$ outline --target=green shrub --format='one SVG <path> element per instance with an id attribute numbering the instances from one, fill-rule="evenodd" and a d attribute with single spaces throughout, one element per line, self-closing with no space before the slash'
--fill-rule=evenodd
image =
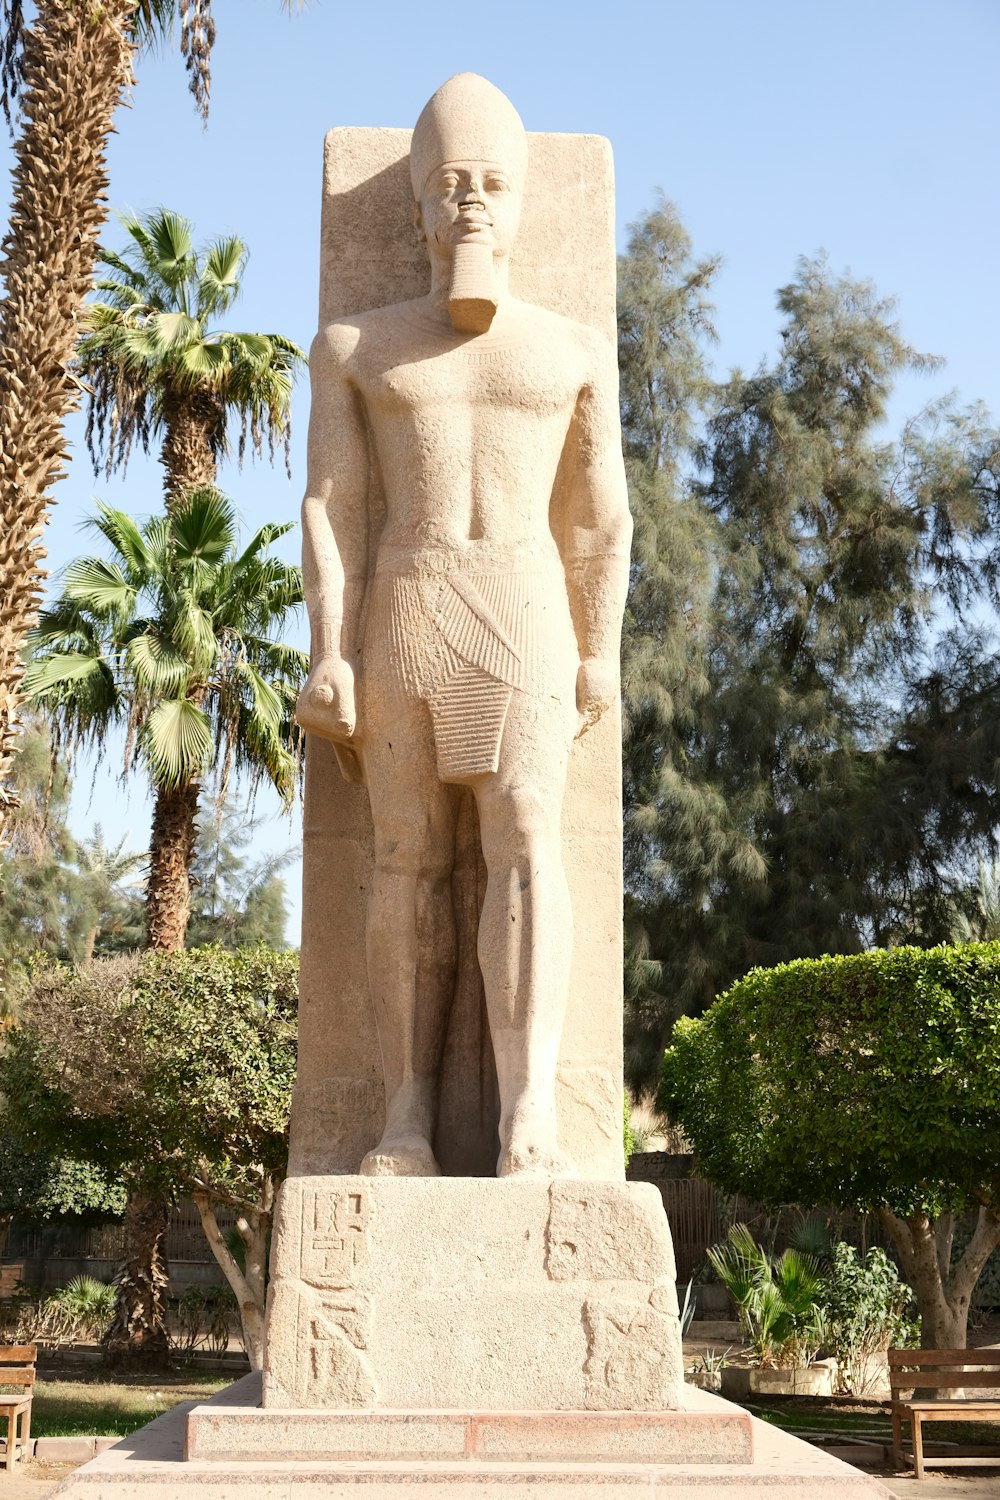
<path id="1" fill-rule="evenodd" d="M 842 1241 L 833 1246 L 830 1262 L 824 1273 L 822 1293 L 826 1348 L 837 1358 L 842 1386 L 851 1394 L 864 1395 L 885 1373 L 877 1369 L 874 1358 L 893 1346 L 903 1347 L 916 1343 L 920 1329 L 905 1315 L 912 1295 L 909 1287 L 901 1281 L 896 1267 L 882 1248 L 872 1247 L 862 1259 L 854 1246 Z"/>
<path id="2" fill-rule="evenodd" d="M 623 1140 L 625 1164 L 626 1168 L 632 1155 L 636 1148 L 636 1142 L 631 1123 L 631 1106 L 628 1092 L 625 1090 L 623 1098 Z"/>
<path id="3" fill-rule="evenodd" d="M 771 1205 L 820 1203 L 875 1212 L 895 1245 L 920 1306 L 924 1338 L 929 1347 L 952 1347 L 966 1342 L 966 1312 L 983 1262 L 1000 1241 L 1000 942 L 889 950 L 798 961 L 750 973 L 714 1003 L 701 1019 L 681 1018 L 664 1059 L 658 1103 L 692 1141 L 700 1171 L 727 1194 L 739 1193 Z M 936 1245 L 950 1239 L 956 1216 L 977 1215 L 968 1253 L 948 1267 L 939 1262 Z"/>
<path id="4" fill-rule="evenodd" d="M 824 1283 L 819 1263 L 811 1256 L 789 1247 L 778 1257 L 771 1257 L 756 1241 L 745 1223 L 731 1226 L 726 1242 L 707 1251 L 709 1262 L 734 1301 L 755 1364 L 767 1367 L 787 1367 L 808 1364 L 815 1356 L 823 1338 L 822 1296 Z"/>
<path id="5" fill-rule="evenodd" d="M 702 1172 L 728 1193 L 745 1193 L 771 1203 L 827 1203 L 867 1209 L 886 1203 L 895 1213 L 972 1209 L 984 1201 L 1000 1202 L 1000 942 L 918 949 L 911 947 L 790 963 L 749 972 L 698 1020 L 680 1019 L 664 1061 L 659 1104 L 692 1140 Z"/>

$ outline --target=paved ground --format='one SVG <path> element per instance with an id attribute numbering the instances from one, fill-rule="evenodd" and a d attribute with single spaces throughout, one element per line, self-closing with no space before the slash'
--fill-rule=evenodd
<path id="1" fill-rule="evenodd" d="M 75 1466 L 31 1462 L 20 1463 L 10 1472 L 0 1469 L 0 1500 L 39 1500 L 53 1493 L 59 1481 L 73 1470 Z"/>
<path id="2" fill-rule="evenodd" d="M 911 1500 L 959 1500 L 997 1500 L 1000 1495 L 1000 1474 L 985 1471 L 981 1474 L 973 1471 L 960 1476 L 955 1474 L 948 1475 L 932 1473 L 920 1482 L 913 1477 L 879 1476 L 882 1482 L 894 1495 Z"/>
<path id="3" fill-rule="evenodd" d="M 1000 1475 L 987 1473 L 984 1477 L 974 1473 L 959 1475 L 931 1474 L 922 1481 L 902 1476 L 879 1476 L 885 1486 L 902 1500 L 997 1500 L 1000 1495 Z M 32 1463 L 21 1465 L 10 1474 L 0 1469 L 0 1500 L 41 1500 L 53 1494 L 59 1481 L 72 1470 L 73 1466 Z"/>

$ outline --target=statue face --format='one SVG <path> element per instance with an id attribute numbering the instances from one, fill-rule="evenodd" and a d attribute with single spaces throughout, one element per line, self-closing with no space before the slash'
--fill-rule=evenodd
<path id="1" fill-rule="evenodd" d="M 509 253 L 516 236 L 520 216 L 522 195 L 510 174 L 499 163 L 458 161 L 446 163 L 431 173 L 423 190 L 415 216 L 420 239 L 448 251 L 460 243 L 485 243 L 501 254 Z"/>

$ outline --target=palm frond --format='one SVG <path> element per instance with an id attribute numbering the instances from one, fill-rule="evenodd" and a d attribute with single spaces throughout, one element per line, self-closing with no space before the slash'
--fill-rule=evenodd
<path id="1" fill-rule="evenodd" d="M 155 784 L 167 788 L 182 786 L 196 780 L 206 772 L 211 762 L 213 747 L 213 740 L 209 723 L 204 713 L 189 698 L 162 700 L 151 711 L 140 731 L 138 739 L 140 751 L 147 761 Z"/>
<path id="2" fill-rule="evenodd" d="M 200 317 L 205 318 L 227 309 L 239 294 L 241 280 L 248 257 L 247 247 L 236 235 L 217 240 L 210 248 L 205 257 L 199 279 L 198 312 Z"/>
<path id="3" fill-rule="evenodd" d="M 89 739 L 99 746 L 103 745 L 109 727 L 121 716 L 121 699 L 113 672 L 107 662 L 94 653 L 68 652 L 54 654 L 31 661 L 24 677 L 24 690 L 29 699 L 45 709 L 74 745 Z"/>
<path id="4" fill-rule="evenodd" d="M 211 11 L 211 0 L 179 0 L 181 27 L 181 48 L 189 78 L 189 87 L 203 120 L 207 122 L 211 82 L 211 56 L 215 38 L 215 26 Z"/>
<path id="5" fill-rule="evenodd" d="M 138 0 L 132 23 L 136 40 L 139 46 L 148 47 L 153 45 L 169 32 L 175 9 L 175 0 Z"/>
<path id="6" fill-rule="evenodd" d="M 190 590 L 182 588 L 178 592 L 178 608 L 170 629 L 171 640 L 189 663 L 191 672 L 198 677 L 207 677 L 215 660 L 218 650 L 218 643 L 212 614 L 202 607 Z"/>
<path id="7" fill-rule="evenodd" d="M 220 491 L 205 486 L 188 493 L 171 518 L 171 528 L 176 561 L 182 566 L 197 560 L 216 565 L 222 562 L 234 545 L 236 534 L 236 518 L 232 505 Z"/>
<path id="8" fill-rule="evenodd" d="M 164 285 L 180 293 L 191 275 L 195 264 L 191 222 L 172 210 L 161 208 L 145 217 L 144 223 L 156 256 L 156 270 Z"/>
<path id="9" fill-rule="evenodd" d="M 214 390 L 224 390 L 229 368 L 229 360 L 226 348 L 221 344 L 202 339 L 187 344 L 178 353 L 178 384 L 194 390 L 206 386 Z"/>
<path id="10" fill-rule="evenodd" d="M 131 635 L 125 646 L 125 656 L 138 688 L 151 699 L 161 697 L 177 697 L 184 692 L 190 681 L 191 669 L 187 659 L 162 632 L 156 622 L 146 622 L 146 628 Z"/>
<path id="11" fill-rule="evenodd" d="M 140 529 L 131 516 L 98 500 L 97 505 L 98 516 L 88 519 L 86 525 L 102 534 L 126 565 L 135 580 L 146 575 L 150 568 L 150 557 Z"/>
<path id="12" fill-rule="evenodd" d="M 75 560 L 66 568 L 65 597 L 77 602 L 81 608 L 100 619 L 114 615 L 125 617 L 134 606 L 136 591 L 115 563 L 92 557 Z"/>
<path id="13" fill-rule="evenodd" d="M 146 323 L 145 330 L 156 352 L 163 354 L 185 348 L 201 337 L 201 324 L 185 312 L 175 311 L 168 312 L 164 311 L 153 314 Z"/>

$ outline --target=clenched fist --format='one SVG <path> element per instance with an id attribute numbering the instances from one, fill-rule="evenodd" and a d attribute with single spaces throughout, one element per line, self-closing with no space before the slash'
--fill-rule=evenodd
<path id="1" fill-rule="evenodd" d="M 297 700 L 295 716 L 301 727 L 307 731 L 341 744 L 349 742 L 356 735 L 357 723 L 354 668 L 346 659 L 325 654 L 315 661 Z"/>

